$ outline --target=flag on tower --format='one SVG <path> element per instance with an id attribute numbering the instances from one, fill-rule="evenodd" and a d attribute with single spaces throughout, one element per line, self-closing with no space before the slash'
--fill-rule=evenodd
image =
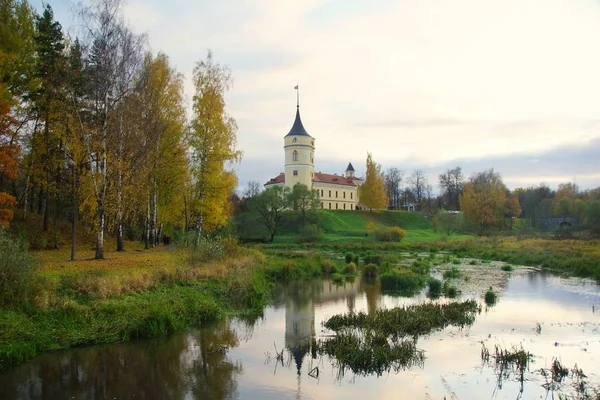
<path id="1" fill-rule="evenodd" d="M 298 89 L 299 87 L 297 84 L 294 88 L 294 89 Z"/>

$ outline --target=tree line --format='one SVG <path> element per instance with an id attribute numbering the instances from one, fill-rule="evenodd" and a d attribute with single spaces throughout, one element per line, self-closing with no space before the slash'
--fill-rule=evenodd
<path id="1" fill-rule="evenodd" d="M 14 218 L 25 220 L 33 213 L 41 215 L 41 230 L 54 233 L 53 247 L 57 247 L 56 226 L 59 219 L 68 219 L 72 222 L 71 259 L 75 257 L 77 227 L 81 222 L 96 234 L 95 258 L 104 258 L 104 234 L 116 236 L 116 250 L 124 250 L 125 237 L 144 240 L 146 247 L 153 247 L 179 227 L 183 231 L 193 230 L 199 234 L 224 226 L 231 212 L 230 194 L 238 183 L 229 164 L 240 161 L 242 154 L 236 148 L 236 121 L 226 112 L 224 94 L 231 88 L 232 78 L 229 69 L 215 61 L 211 52 L 197 62 L 193 71 L 194 94 L 191 121 L 186 116 L 182 74 L 176 71 L 165 53 L 151 54 L 146 36 L 135 34 L 123 20 L 123 0 L 95 0 L 87 7 L 80 6 L 74 14 L 81 29 L 74 38 L 66 34 L 47 3 L 39 15 L 26 0 L 0 0 L 0 223 L 5 226 Z"/>
<path id="2" fill-rule="evenodd" d="M 447 233 L 457 230 L 463 218 L 470 222 L 475 229 L 481 232 L 491 227 L 512 229 L 514 220 L 518 218 L 526 220 L 531 227 L 548 230 L 563 226 L 574 227 L 586 226 L 592 228 L 593 232 L 600 234 L 600 187 L 583 191 L 574 183 L 561 183 L 555 191 L 545 184 L 512 190 L 508 189 L 499 173 L 493 169 L 474 173 L 467 179 L 460 166 L 448 169 L 438 176 L 439 196 L 432 195 L 433 188 L 423 170 L 417 169 L 406 177 L 403 171 L 393 167 L 384 171 L 380 165 L 374 161 L 371 154 L 367 154 L 365 178 L 359 188 L 359 206 L 368 209 L 402 209 L 421 212 L 434 216 L 436 226 Z M 290 195 L 285 191 L 290 188 L 273 188 L 261 193 L 261 184 L 252 180 L 241 198 L 236 197 L 237 213 L 253 210 L 251 205 L 262 204 L 263 211 L 257 209 L 266 219 L 279 220 L 283 211 L 298 208 L 290 203 Z M 318 192 L 312 191 L 313 201 L 306 204 L 319 209 Z M 310 193 L 305 186 L 305 192 Z M 270 223 L 276 228 L 277 224 Z"/>

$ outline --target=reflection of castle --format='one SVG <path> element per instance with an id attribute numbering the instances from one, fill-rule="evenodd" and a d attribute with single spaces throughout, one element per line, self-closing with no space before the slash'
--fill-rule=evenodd
<path id="1" fill-rule="evenodd" d="M 359 292 L 360 281 L 356 280 L 342 285 L 337 285 L 327 281 L 303 282 L 291 284 L 286 293 L 286 314 L 285 347 L 292 353 L 297 369 L 300 376 L 303 359 L 310 349 L 311 340 L 315 338 L 315 306 L 342 299 L 346 299 L 349 310 L 353 310 L 356 296 Z"/>

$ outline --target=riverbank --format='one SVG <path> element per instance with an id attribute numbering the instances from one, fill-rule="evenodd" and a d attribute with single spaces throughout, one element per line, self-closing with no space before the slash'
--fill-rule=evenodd
<path id="1" fill-rule="evenodd" d="M 374 243 L 368 244 L 332 244 L 242 247 L 229 240 L 204 243 L 197 251 L 160 247 L 146 251 L 136 244 L 129 244 L 127 253 L 108 252 L 104 261 L 85 258 L 70 263 L 67 252 L 47 251 L 34 253 L 39 265 L 35 269 L 27 302 L 18 306 L 0 308 L 0 370 L 25 361 L 45 352 L 75 347 L 160 336 L 236 315 L 259 314 L 268 302 L 275 282 L 287 282 L 325 276 L 343 282 L 370 265 L 377 265 L 378 273 L 423 274 L 417 289 L 422 288 L 430 272 L 429 265 L 442 272 L 467 265 L 477 269 L 480 262 L 466 257 L 477 258 L 489 268 L 488 260 L 501 260 L 518 265 L 540 266 L 562 274 L 600 278 L 600 247 L 597 242 L 504 238 L 479 238 L 466 241 L 433 242 L 404 244 Z M 348 259 L 356 266 L 348 267 Z M 449 281 L 451 287 L 459 281 Z"/>
<path id="2" fill-rule="evenodd" d="M 161 248 L 145 251 L 138 248 L 124 253 L 108 253 L 105 260 L 82 259 L 72 262 L 58 252 L 43 252 L 34 254 L 38 262 L 29 290 L 29 300 L 24 304 L 0 309 L 0 370 L 25 361 L 41 353 L 74 347 L 125 341 L 133 339 L 160 336 L 234 315 L 259 314 L 267 302 L 270 290 L 264 274 L 259 272 L 265 256 L 259 251 L 232 245 L 227 256 L 217 257 L 210 261 L 191 263 L 189 251 Z"/>

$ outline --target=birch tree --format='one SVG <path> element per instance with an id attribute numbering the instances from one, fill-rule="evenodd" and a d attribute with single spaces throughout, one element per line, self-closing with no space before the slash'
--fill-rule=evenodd
<path id="1" fill-rule="evenodd" d="M 226 169 L 227 165 L 240 160 L 242 155 L 240 151 L 236 150 L 236 136 L 237 126 L 234 118 L 226 112 L 224 95 L 231 88 L 232 82 L 231 72 L 228 68 L 215 62 L 210 50 L 206 58 L 195 65 L 193 78 L 195 87 L 195 94 L 193 98 L 193 117 L 189 142 L 192 152 L 192 172 L 199 205 L 196 215 L 196 230 L 199 238 L 204 229 L 209 231 L 224 225 L 231 214 L 230 194 L 237 184 L 237 179 L 233 171 Z"/>

